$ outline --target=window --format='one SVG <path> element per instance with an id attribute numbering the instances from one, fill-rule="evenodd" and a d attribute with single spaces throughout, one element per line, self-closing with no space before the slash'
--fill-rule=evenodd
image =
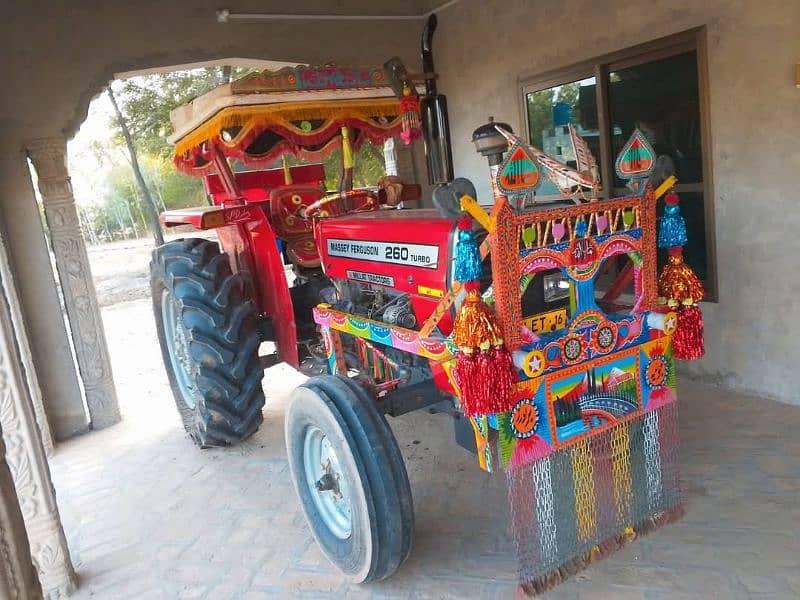
<path id="1" fill-rule="evenodd" d="M 521 80 L 520 88 L 530 143 L 567 164 L 574 163 L 566 125 L 572 124 L 589 145 L 600 166 L 603 197 L 624 195 L 627 189 L 614 173 L 614 159 L 637 126 L 648 138 L 657 153 L 669 155 L 675 164 L 682 213 L 686 219 L 689 241 L 684 250 L 685 259 L 705 283 L 708 300 L 717 301 L 714 253 L 713 214 L 707 108 L 707 87 L 705 77 L 705 32 L 701 28 L 599 58 L 589 62 Z M 537 192 L 537 198 L 545 200 L 558 197 L 558 189 L 546 180 Z"/>

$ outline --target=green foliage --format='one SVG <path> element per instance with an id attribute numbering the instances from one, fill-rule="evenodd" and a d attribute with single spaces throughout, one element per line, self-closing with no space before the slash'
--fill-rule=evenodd
<path id="1" fill-rule="evenodd" d="M 215 67 L 137 77 L 121 82 L 115 92 L 119 99 L 121 109 L 124 114 L 138 150 L 144 154 L 168 157 L 171 153 L 171 147 L 166 138 L 171 130 L 169 114 L 172 110 L 224 83 L 226 79 L 223 67 Z M 231 76 L 237 78 L 249 72 L 250 69 L 232 68 Z M 122 135 L 117 124 L 113 122 L 112 127 L 118 142 L 122 144 Z"/>
<path id="2" fill-rule="evenodd" d="M 355 188 L 374 186 L 385 173 L 385 165 L 382 149 L 374 146 L 367 141 L 354 155 L 354 163 L 353 184 Z M 335 150 L 322 162 L 324 166 L 326 175 L 325 184 L 327 190 L 336 190 L 342 170 L 342 153 L 340 149 Z M 287 156 L 287 163 L 291 166 L 306 164 L 310 162 L 291 156 Z M 279 159 L 271 168 L 277 168 L 283 165 Z"/>
<path id="3" fill-rule="evenodd" d="M 542 144 L 542 136 L 543 132 L 551 128 L 553 120 L 552 115 L 553 101 L 555 94 L 552 88 L 529 94 L 527 98 L 528 119 L 531 143 L 535 146 L 541 148 Z"/>
<path id="4" fill-rule="evenodd" d="M 578 102 L 580 91 L 579 81 L 554 87 L 528 94 L 527 98 L 528 120 L 531 143 L 540 149 L 543 145 L 543 134 L 552 134 L 553 126 L 553 106 L 559 102 L 564 102 L 572 106 L 572 123 L 581 123 L 580 107 Z"/>

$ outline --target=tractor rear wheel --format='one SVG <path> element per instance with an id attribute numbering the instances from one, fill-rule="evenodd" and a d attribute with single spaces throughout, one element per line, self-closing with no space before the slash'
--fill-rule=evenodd
<path id="1" fill-rule="evenodd" d="M 257 324 L 257 314 L 248 280 L 240 273 L 232 273 L 228 257 L 221 253 L 216 242 L 202 239 L 182 239 L 167 243 L 154 250 L 151 266 L 151 287 L 155 320 L 164 362 L 177 407 L 186 430 L 199 447 L 231 445 L 244 440 L 256 431 L 263 420 L 262 411 L 265 401 L 261 383 L 263 374 L 258 355 L 260 340 Z"/>
<path id="2" fill-rule="evenodd" d="M 292 478 L 304 512 L 313 534 L 328 558 L 353 581 L 360 583 L 381 580 L 393 574 L 409 554 L 413 540 L 414 518 L 411 491 L 401 453 L 388 424 L 376 408 L 372 398 L 354 382 L 342 377 L 325 375 L 312 378 L 293 391 L 286 418 L 286 434 L 287 450 Z"/>

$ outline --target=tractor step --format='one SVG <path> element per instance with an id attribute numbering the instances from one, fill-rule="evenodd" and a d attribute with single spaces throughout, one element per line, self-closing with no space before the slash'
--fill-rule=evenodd
<path id="1" fill-rule="evenodd" d="M 273 321 L 270 318 L 262 316 L 258 322 L 258 328 L 260 336 L 262 341 L 275 341 L 275 330 Z"/>
<path id="2" fill-rule="evenodd" d="M 262 369 L 267 369 L 277 364 L 281 361 L 277 353 L 267 355 L 259 356 L 259 359 Z"/>
<path id="3" fill-rule="evenodd" d="M 380 411 L 395 417 L 439 403 L 447 399 L 436 386 L 432 378 L 418 383 L 393 389 L 385 395 L 378 399 Z"/>

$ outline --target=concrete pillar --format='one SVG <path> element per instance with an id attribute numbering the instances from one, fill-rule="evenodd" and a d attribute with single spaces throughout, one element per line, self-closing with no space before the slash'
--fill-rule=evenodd
<path id="1" fill-rule="evenodd" d="M 56 440 L 64 440 L 89 429 L 89 421 L 78 381 L 78 375 L 55 281 L 41 217 L 31 181 L 27 155 L 23 148 L 4 143 L 6 138 L 0 140 L 0 226 L 19 298 L 23 325 L 16 330 L 26 332 L 42 391 L 44 409 Z"/>
<path id="2" fill-rule="evenodd" d="M 38 600 L 43 597 L 36 571 L 32 562 L 29 544 L 25 529 L 21 512 L 9 468 L 5 460 L 5 446 L 0 434 L 0 549 L 0 598 L 11 600 Z M 0 364 L 0 393 L 5 393 L 3 389 L 2 364 Z"/>
<path id="3" fill-rule="evenodd" d="M 63 440 L 88 430 L 88 419 L 79 384 L 76 367 L 56 286 L 38 205 L 31 180 L 26 154 L 22 147 L 9 146 L 0 138 L 0 226 L 21 304 L 19 312 L 22 319 L 14 318 L 16 331 L 25 333 L 30 341 L 30 351 L 42 393 L 44 409 L 56 440 Z M 26 372 L 34 373 L 26 362 Z M 21 347 L 24 359 L 27 350 Z M 26 337 L 20 334 L 19 339 Z"/>
<path id="4" fill-rule="evenodd" d="M 36 139 L 26 146 L 38 176 L 38 183 L 64 298 L 79 370 L 83 383 L 92 428 L 100 429 L 114 424 L 121 420 L 102 323 L 84 241 L 82 236 L 66 162 L 66 139 L 62 137 Z"/>
<path id="5" fill-rule="evenodd" d="M 10 307 L 18 302 L 14 293 L 0 273 L 0 392 L 0 416 L 8 466 L 12 475 L 30 544 L 30 554 L 37 569 L 46 598 L 59 598 L 74 590 L 76 580 L 61 522 L 41 434 L 37 423 L 31 396 L 25 380 L 24 369 L 17 341 L 22 335 L 14 329 Z M 0 262 L 4 262 L 4 250 L 0 246 Z"/>

